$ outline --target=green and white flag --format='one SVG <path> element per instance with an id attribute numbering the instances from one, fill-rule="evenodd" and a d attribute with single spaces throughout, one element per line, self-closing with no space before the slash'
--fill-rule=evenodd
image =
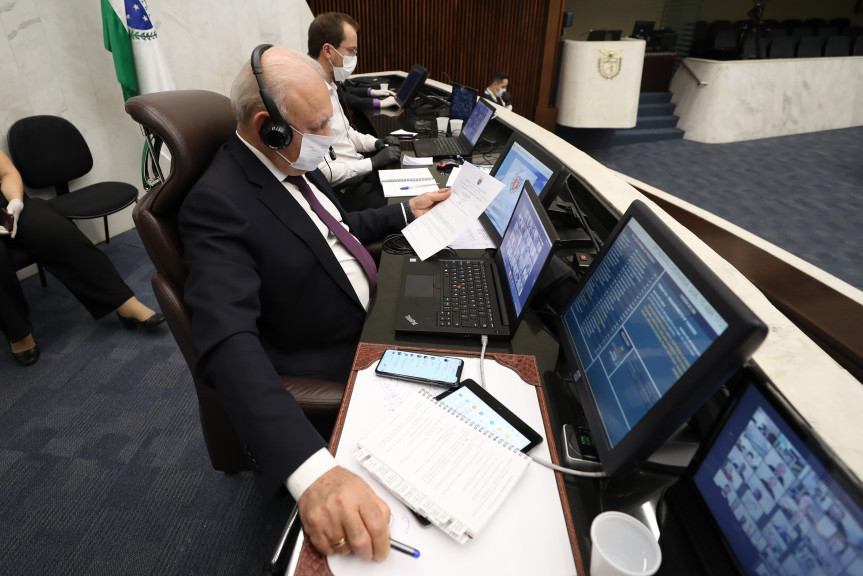
<path id="1" fill-rule="evenodd" d="M 101 0 L 104 45 L 106 49 L 112 52 L 117 78 L 122 87 L 124 100 L 136 95 L 175 89 L 174 84 L 158 42 L 158 37 L 151 20 L 146 0 Z"/>

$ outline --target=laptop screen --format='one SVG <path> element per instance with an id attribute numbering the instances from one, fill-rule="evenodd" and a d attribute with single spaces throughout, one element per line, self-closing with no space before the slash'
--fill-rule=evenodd
<path id="1" fill-rule="evenodd" d="M 473 112 L 463 127 L 462 134 L 466 137 L 470 144 L 471 148 L 475 146 L 480 136 L 491 118 L 493 114 L 493 110 L 481 102 L 477 102 Z"/>
<path id="2" fill-rule="evenodd" d="M 407 106 L 413 98 L 418 89 L 424 84 L 428 76 L 427 70 L 419 64 L 415 64 L 405 79 L 396 95 L 397 102 L 402 106 Z"/>
<path id="3" fill-rule="evenodd" d="M 496 179 L 504 183 L 504 187 L 484 211 L 497 233 L 502 236 L 508 224 L 517 200 L 525 182 L 530 182 L 538 195 L 542 195 L 558 167 L 547 159 L 541 160 L 518 141 L 513 140 L 503 158 L 495 167 L 491 173 Z"/>
<path id="4" fill-rule="evenodd" d="M 553 244 L 552 240 L 537 211 L 538 202 L 529 184 L 527 184 L 519 198 L 499 250 L 516 315 L 520 316 L 550 254 Z"/>
<path id="5" fill-rule="evenodd" d="M 449 117 L 457 119 L 465 120 L 469 119 L 477 100 L 477 90 L 460 85 L 454 84 L 452 88 Z"/>
<path id="6" fill-rule="evenodd" d="M 863 575 L 863 513 L 858 489 L 854 499 L 837 473 L 824 466 L 837 467 L 811 439 L 806 443 L 757 386 L 748 385 L 694 474 L 693 481 L 746 575 Z"/>

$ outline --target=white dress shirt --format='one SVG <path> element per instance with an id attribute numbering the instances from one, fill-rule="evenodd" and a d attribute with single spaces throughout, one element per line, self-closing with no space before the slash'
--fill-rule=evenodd
<path id="1" fill-rule="evenodd" d="M 352 128 L 340 104 L 335 83 L 328 83 L 328 89 L 333 111 L 329 126 L 335 138 L 332 148 L 336 156 L 335 161 L 327 156 L 318 167 L 334 187 L 356 176 L 362 176 L 372 171 L 371 158 L 363 158 L 362 152 L 375 152 L 376 137 L 358 132 Z"/>

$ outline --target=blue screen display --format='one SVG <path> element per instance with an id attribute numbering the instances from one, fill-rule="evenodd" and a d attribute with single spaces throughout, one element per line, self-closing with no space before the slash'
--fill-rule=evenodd
<path id="1" fill-rule="evenodd" d="M 499 234 L 503 236 L 525 181 L 529 181 L 538 195 L 542 192 L 553 172 L 552 168 L 546 166 L 526 150 L 518 142 L 514 142 L 494 175 L 496 179 L 504 183 L 504 187 L 487 208 L 485 213 Z"/>
<path id="2" fill-rule="evenodd" d="M 567 333 L 579 357 L 587 383 L 592 393 L 609 445 L 613 448 L 665 394 L 728 326 L 726 322 L 672 261 L 637 220 L 631 218 L 585 283 L 564 317 Z"/>
<path id="3" fill-rule="evenodd" d="M 551 251 L 552 242 L 537 213 L 534 205 L 526 193 L 520 196 L 511 223 L 507 229 L 500 247 L 500 252 L 504 265 L 505 273 L 514 305 L 516 315 L 520 315 Z"/>
<path id="4" fill-rule="evenodd" d="M 463 135 L 467 138 L 470 143 L 471 147 L 475 146 L 479 138 L 493 114 L 492 110 L 481 102 L 477 102 L 473 112 L 463 128 Z"/>
<path id="5" fill-rule="evenodd" d="M 449 117 L 464 120 L 468 120 L 473 110 L 477 97 L 477 91 L 460 85 L 453 85 L 452 90 Z"/>
<path id="6" fill-rule="evenodd" d="M 747 575 L 801 576 L 806 575 L 863 575 L 863 512 L 774 408 L 754 386 L 749 385 L 695 474 L 694 482 Z"/>

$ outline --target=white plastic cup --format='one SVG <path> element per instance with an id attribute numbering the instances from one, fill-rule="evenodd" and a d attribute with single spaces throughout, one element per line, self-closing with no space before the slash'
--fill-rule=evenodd
<path id="1" fill-rule="evenodd" d="M 459 119 L 450 119 L 450 126 L 451 132 L 454 137 L 458 136 L 461 132 L 463 125 L 463 120 Z"/>
<path id="2" fill-rule="evenodd" d="M 590 576 L 651 576 L 657 571 L 661 563 L 661 550 L 658 543 L 648 528 L 634 517 L 620 512 L 611 511 L 599 514 L 592 522 L 590 532 L 592 544 L 590 570 Z"/>
<path id="3" fill-rule="evenodd" d="M 447 129 L 449 122 L 449 117 L 437 117 L 436 122 L 437 120 L 437 130 L 439 136 L 446 136 Z"/>
<path id="4" fill-rule="evenodd" d="M 388 90 L 388 83 L 380 83 L 380 90 Z"/>

